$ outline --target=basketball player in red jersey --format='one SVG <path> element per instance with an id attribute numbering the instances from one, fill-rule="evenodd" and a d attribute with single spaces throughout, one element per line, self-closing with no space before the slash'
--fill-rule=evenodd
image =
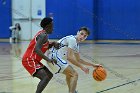
<path id="1" fill-rule="evenodd" d="M 48 34 L 51 34 L 53 30 L 53 20 L 51 18 L 47 17 L 45 18 L 41 21 L 40 26 L 44 29 L 40 31 L 34 36 L 34 37 L 31 41 L 22 59 L 22 63 L 25 69 L 34 77 L 36 77 L 40 79 L 40 81 L 37 87 L 36 92 L 37 93 L 41 93 L 47 85 L 53 76 L 53 74 L 49 71 L 47 67 L 45 66 L 40 62 L 42 58 L 48 62 L 50 62 L 54 64 L 55 62 L 56 64 L 56 61 L 52 59 L 50 59 L 46 56 L 44 54 L 50 47 L 54 46 L 55 48 L 59 47 L 58 43 L 54 42 L 53 43 L 49 43 L 48 38 Z"/>

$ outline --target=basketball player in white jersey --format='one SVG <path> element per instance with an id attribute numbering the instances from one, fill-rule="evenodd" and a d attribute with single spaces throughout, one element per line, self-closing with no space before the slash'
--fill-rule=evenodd
<path id="1" fill-rule="evenodd" d="M 84 65 L 95 67 L 102 66 L 98 64 L 94 64 L 87 62 L 80 58 L 79 49 L 79 43 L 85 40 L 90 33 L 88 29 L 89 28 L 83 27 L 81 27 L 77 33 L 77 35 L 72 35 L 64 37 L 57 42 L 60 43 L 60 48 L 58 49 L 52 48 L 48 54 L 49 58 L 57 60 L 57 63 L 55 67 L 59 68 L 58 69 L 56 73 L 62 73 L 66 75 L 66 81 L 69 89 L 69 93 L 77 93 L 76 90 L 77 82 L 78 78 L 78 74 L 74 68 L 69 64 L 68 65 L 68 61 L 72 63 L 74 65 L 78 67 L 87 74 L 89 73 L 89 69 L 83 66 Z"/>

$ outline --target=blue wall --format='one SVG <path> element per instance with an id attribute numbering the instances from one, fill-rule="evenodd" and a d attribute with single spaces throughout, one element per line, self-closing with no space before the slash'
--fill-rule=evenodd
<path id="1" fill-rule="evenodd" d="M 140 40 L 140 7 L 140 1 L 138 0 L 95 0 L 96 12 L 97 17 L 93 19 L 95 19 L 96 27 L 96 39 L 107 40 L 117 39 L 118 40 Z"/>
<path id="2" fill-rule="evenodd" d="M 89 39 L 93 39 L 93 18 L 92 14 L 93 10 L 93 0 L 60 0 L 62 1 L 56 0 L 46 0 L 46 12 L 47 14 L 45 15 L 49 15 L 49 13 L 53 13 L 54 15 L 53 14 L 54 20 L 54 32 L 51 36 L 50 34 L 50 38 L 61 38 L 67 35 L 75 34 L 73 35 L 75 35 L 81 26 L 85 26 L 89 27 L 90 31 L 91 29 L 91 35 L 87 38 Z"/>
<path id="3" fill-rule="evenodd" d="M 0 38 L 9 38 L 10 36 L 10 32 L 9 28 L 11 25 L 12 20 L 11 17 L 11 0 L 0 0 Z"/>
<path id="4" fill-rule="evenodd" d="M 88 39 L 107 40 L 140 40 L 140 27 L 139 29 L 140 21 L 140 1 L 138 0 L 60 0 L 46 0 L 46 16 L 50 14 L 48 13 L 53 13 L 54 21 L 54 33 L 49 37 L 52 38 L 61 38 L 64 36 L 72 34 L 76 34 L 76 33 L 81 26 L 86 26 L 90 28 L 91 32 L 91 34 L 88 38 Z M 11 26 L 12 19 L 11 18 L 11 0 L 0 0 L 0 38 L 8 38 L 10 37 L 10 33 L 9 26 Z M 6 1 L 6 3 L 4 2 L 2 1 Z"/>

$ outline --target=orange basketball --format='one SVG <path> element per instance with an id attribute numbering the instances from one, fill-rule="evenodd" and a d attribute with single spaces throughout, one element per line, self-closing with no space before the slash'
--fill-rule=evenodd
<path id="1" fill-rule="evenodd" d="M 93 78 L 97 81 L 102 81 L 106 79 L 107 75 L 107 74 L 106 70 L 102 67 L 99 67 L 93 70 Z"/>

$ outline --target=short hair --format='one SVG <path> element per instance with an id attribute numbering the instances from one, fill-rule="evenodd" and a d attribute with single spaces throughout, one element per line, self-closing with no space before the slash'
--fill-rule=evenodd
<path id="1" fill-rule="evenodd" d="M 19 31 L 21 30 L 21 27 L 19 23 L 16 23 L 15 26 L 16 28 L 16 25 Z"/>
<path id="2" fill-rule="evenodd" d="M 86 31 L 87 34 L 90 35 L 90 31 L 89 28 L 88 28 L 84 26 L 80 28 L 79 31 L 83 30 Z"/>
<path id="3" fill-rule="evenodd" d="M 44 28 L 48 25 L 53 21 L 52 18 L 48 17 L 44 18 L 43 18 L 40 23 L 40 25 L 43 29 Z"/>

